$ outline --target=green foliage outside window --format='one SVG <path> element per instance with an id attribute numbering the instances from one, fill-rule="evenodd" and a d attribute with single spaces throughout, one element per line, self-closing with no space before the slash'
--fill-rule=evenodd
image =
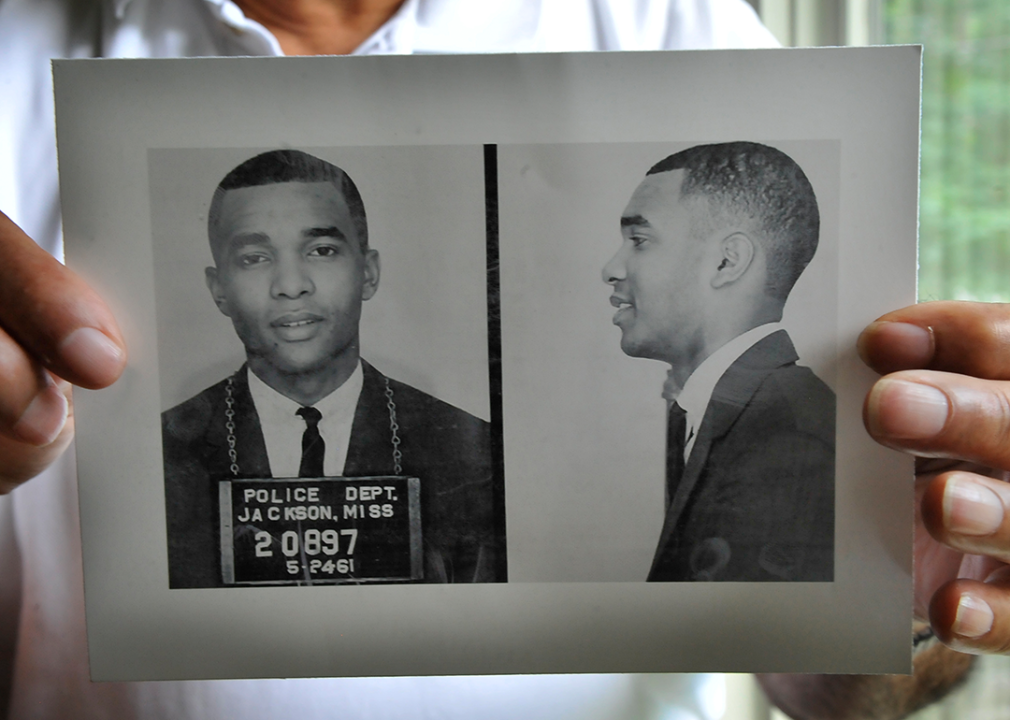
<path id="1" fill-rule="evenodd" d="M 1010 300 L 1010 0 L 884 0 L 884 40 L 889 43 L 920 43 L 924 44 L 919 287 L 920 300 L 945 299 Z"/>

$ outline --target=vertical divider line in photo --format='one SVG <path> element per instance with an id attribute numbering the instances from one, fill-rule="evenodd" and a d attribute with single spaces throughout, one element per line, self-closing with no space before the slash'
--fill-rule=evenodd
<path id="1" fill-rule="evenodd" d="M 487 293 L 489 381 L 491 434 L 491 447 L 494 481 L 494 496 L 493 500 L 494 520 L 496 576 L 508 580 L 505 491 L 501 361 L 502 355 L 501 330 L 499 240 L 499 214 L 497 144 L 484 144 L 484 151 Z"/>

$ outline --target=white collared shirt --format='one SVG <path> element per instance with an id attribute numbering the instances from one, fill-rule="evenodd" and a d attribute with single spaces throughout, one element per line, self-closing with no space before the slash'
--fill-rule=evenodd
<path id="1" fill-rule="evenodd" d="M 675 400 L 686 412 L 686 424 L 687 439 L 685 446 L 685 463 L 689 457 L 715 387 L 730 366 L 748 350 L 767 336 L 781 329 L 782 325 L 776 322 L 760 325 L 736 337 L 719 348 L 705 359 L 688 378 L 679 394 L 674 398 L 667 397 L 669 401 Z M 668 392 L 664 389 L 664 396 L 669 396 Z"/>
<path id="2" fill-rule="evenodd" d="M 247 369 L 249 388 L 259 418 L 272 476 L 276 478 L 291 478 L 298 477 L 302 454 L 301 445 L 306 426 L 305 420 L 296 413 L 302 405 L 276 391 L 261 380 L 252 370 Z M 359 362 L 349 378 L 339 387 L 313 405 L 322 415 L 318 428 L 325 445 L 324 462 L 324 474 L 329 477 L 339 477 L 343 474 L 355 411 L 363 384 L 363 372 Z"/>

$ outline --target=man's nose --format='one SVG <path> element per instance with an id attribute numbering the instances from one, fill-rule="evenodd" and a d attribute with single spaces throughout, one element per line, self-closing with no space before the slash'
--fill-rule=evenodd
<path id="1" fill-rule="evenodd" d="M 272 293 L 274 297 L 296 298 L 312 292 L 314 288 L 312 281 L 303 263 L 295 259 L 281 259 L 276 262 L 272 286 Z"/>
<path id="2" fill-rule="evenodd" d="M 618 250 L 604 266 L 602 270 L 602 280 L 608 284 L 613 284 L 625 279 L 626 274 L 625 263 L 625 243 Z"/>

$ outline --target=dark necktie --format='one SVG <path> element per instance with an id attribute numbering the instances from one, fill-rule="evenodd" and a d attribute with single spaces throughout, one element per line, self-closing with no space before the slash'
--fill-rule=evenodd
<path id="1" fill-rule="evenodd" d="M 299 477 L 319 478 L 324 476 L 323 464 L 325 451 L 325 444 L 319 432 L 318 425 L 322 417 L 320 411 L 313 407 L 301 407 L 296 413 L 305 420 L 307 426 L 302 439 L 302 454 L 299 471 Z"/>
<path id="2" fill-rule="evenodd" d="M 686 412 L 678 403 L 673 402 L 668 410 L 667 455 L 667 476 L 666 480 L 667 500 L 668 506 L 672 501 L 683 474 L 687 424 Z"/>

